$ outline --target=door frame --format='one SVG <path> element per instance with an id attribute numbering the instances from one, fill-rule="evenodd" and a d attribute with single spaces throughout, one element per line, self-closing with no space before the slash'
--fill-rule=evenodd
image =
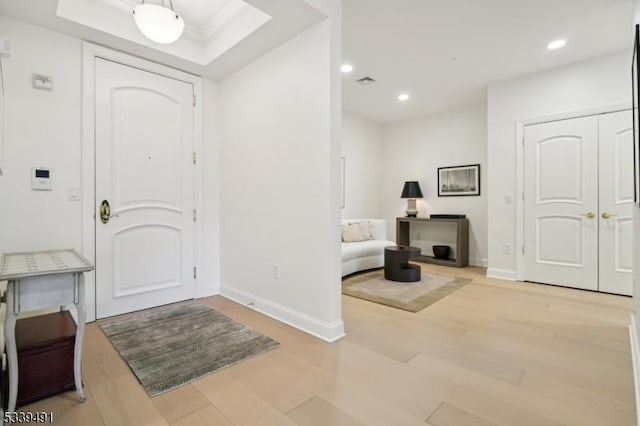
<path id="1" fill-rule="evenodd" d="M 524 176 L 525 172 L 524 161 L 524 130 L 525 126 L 584 117 L 618 112 L 628 110 L 632 107 L 631 103 L 625 102 L 606 106 L 573 111 L 564 113 L 551 114 L 527 119 L 519 120 L 515 122 L 515 151 L 516 155 L 515 162 L 516 181 L 515 192 L 513 199 L 515 203 L 515 219 L 516 235 L 514 251 L 516 258 L 516 281 L 525 281 L 524 236 L 524 228 L 525 224 L 524 215 Z"/>
<path id="2" fill-rule="evenodd" d="M 199 212 L 203 212 L 203 168 L 202 164 L 203 140 L 203 78 L 173 68 L 88 42 L 82 41 L 82 141 L 81 145 L 82 155 L 82 214 L 81 218 L 82 234 L 82 254 L 97 267 L 95 246 L 96 242 L 95 229 L 96 223 L 95 170 L 95 59 L 100 58 L 184 82 L 192 85 L 196 99 L 194 110 L 194 151 L 197 159 L 194 169 L 194 208 Z M 96 278 L 95 271 L 85 274 L 87 310 L 87 321 L 96 321 Z M 202 265 L 202 220 L 196 220 L 194 224 L 193 232 L 194 250 L 194 266 Z M 204 283 L 194 277 L 194 299 L 205 294 Z"/>

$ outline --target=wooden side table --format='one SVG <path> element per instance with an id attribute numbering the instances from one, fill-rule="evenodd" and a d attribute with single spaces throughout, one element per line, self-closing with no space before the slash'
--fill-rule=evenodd
<path id="1" fill-rule="evenodd" d="M 15 333 L 16 317 L 19 313 L 56 307 L 63 309 L 66 305 L 75 304 L 77 312 L 77 327 L 74 350 L 74 380 L 80 402 L 85 401 L 81 377 L 81 357 L 86 311 L 84 280 L 84 272 L 93 271 L 94 267 L 89 261 L 72 249 L 45 251 L 7 253 L 0 256 L 0 281 L 8 280 L 4 329 L 9 373 L 8 412 L 15 412 L 18 386 L 18 369 Z"/>

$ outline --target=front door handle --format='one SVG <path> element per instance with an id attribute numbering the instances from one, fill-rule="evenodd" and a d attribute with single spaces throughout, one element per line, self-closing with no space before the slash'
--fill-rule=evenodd
<path id="1" fill-rule="evenodd" d="M 592 212 L 586 212 L 588 213 L 583 213 L 578 215 L 585 217 L 589 219 L 593 219 L 595 216 L 596 215 Z"/>
<path id="2" fill-rule="evenodd" d="M 100 206 L 100 218 L 103 224 L 107 224 L 109 221 L 111 216 L 110 211 L 110 206 L 108 201 L 107 200 L 103 200 Z"/>

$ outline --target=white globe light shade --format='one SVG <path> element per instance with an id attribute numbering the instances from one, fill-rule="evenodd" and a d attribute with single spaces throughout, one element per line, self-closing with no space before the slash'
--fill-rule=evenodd
<path id="1" fill-rule="evenodd" d="M 145 36 L 155 42 L 162 44 L 169 44 L 174 42 L 182 35 L 184 28 L 184 20 L 176 12 L 169 8 L 154 4 L 140 4 L 135 7 L 133 12 L 136 25 Z"/>

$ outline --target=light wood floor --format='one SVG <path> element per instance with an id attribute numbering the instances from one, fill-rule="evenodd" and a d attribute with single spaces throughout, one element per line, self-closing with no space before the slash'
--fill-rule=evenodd
<path id="1" fill-rule="evenodd" d="M 71 392 L 21 408 L 25 411 L 52 411 L 57 425 L 305 425 L 493 425 L 635 425 L 634 389 L 627 327 L 631 304 L 631 299 L 549 286 L 506 282 L 485 278 L 483 268 L 466 268 L 462 270 L 423 264 L 423 269 L 450 275 L 456 274 L 474 278 L 474 282 L 416 314 L 349 297 L 342 298 L 347 337 L 330 345 L 221 297 L 206 298 L 203 302 L 281 342 L 282 347 L 153 399 L 149 398 L 121 358 L 95 324 L 88 325 L 84 350 L 84 378 L 88 400 L 81 405 Z"/>

